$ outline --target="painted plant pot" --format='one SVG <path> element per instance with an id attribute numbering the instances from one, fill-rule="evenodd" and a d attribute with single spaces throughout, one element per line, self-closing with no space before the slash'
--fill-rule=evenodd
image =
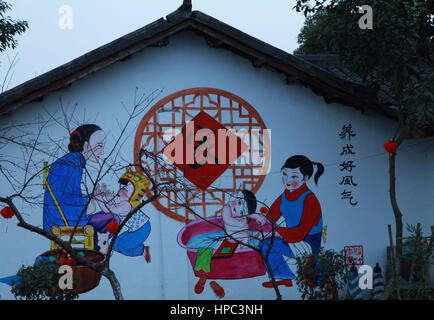
<path id="1" fill-rule="evenodd" d="M 204 276 L 209 279 L 239 279 L 255 277 L 264 275 L 266 271 L 264 264 L 259 253 L 252 249 L 246 247 L 242 248 L 238 247 L 234 253 L 230 258 L 211 259 L 210 270 L 212 271 L 206 273 L 202 270 L 198 271 L 194 270 L 198 248 L 190 248 L 186 246 L 190 239 L 196 236 L 222 231 L 223 222 L 221 217 L 213 217 L 206 220 L 198 220 L 188 224 L 180 230 L 177 240 L 179 245 L 186 249 L 189 260 L 193 268 L 195 275 L 198 277 Z M 249 223 L 249 229 L 256 230 L 260 228 L 254 221 Z M 268 232 L 267 226 L 262 229 Z M 213 254 L 217 251 L 214 248 Z"/>
<path id="2" fill-rule="evenodd" d="M 83 265 L 78 265 L 74 260 L 70 265 L 73 271 L 73 286 L 76 293 L 79 294 L 85 293 L 90 291 L 98 286 L 101 278 L 101 273 L 97 272 L 92 269 L 88 267 Z M 104 263 L 105 255 L 100 252 L 93 250 L 78 248 L 74 248 L 75 251 L 80 252 L 88 259 L 93 262 L 102 264 Z M 42 254 L 41 256 L 46 257 L 55 256 L 59 254 L 59 250 L 51 250 Z M 60 261 L 59 264 L 63 264 Z"/>

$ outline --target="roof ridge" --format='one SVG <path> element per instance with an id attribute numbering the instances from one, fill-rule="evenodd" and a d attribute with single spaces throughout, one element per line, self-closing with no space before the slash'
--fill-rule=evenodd
<path id="1" fill-rule="evenodd" d="M 181 19 L 184 19 L 190 16 L 192 12 L 192 0 L 183 0 L 182 4 L 178 9 L 171 13 L 166 16 L 165 19 L 170 22 L 175 23 Z"/>

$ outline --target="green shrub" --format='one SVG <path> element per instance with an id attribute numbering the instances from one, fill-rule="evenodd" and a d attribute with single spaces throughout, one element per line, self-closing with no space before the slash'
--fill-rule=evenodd
<path id="1" fill-rule="evenodd" d="M 20 269 L 17 274 L 21 279 L 13 286 L 11 291 L 15 298 L 21 300 L 73 300 L 79 297 L 75 292 L 71 291 L 60 290 L 58 287 L 58 281 L 61 276 L 58 272 L 59 265 L 55 265 L 51 264 L 46 261 L 41 261 L 34 265 L 26 267 L 23 265 Z"/>

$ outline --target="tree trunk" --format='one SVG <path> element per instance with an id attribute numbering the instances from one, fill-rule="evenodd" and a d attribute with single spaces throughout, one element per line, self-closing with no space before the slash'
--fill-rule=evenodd
<path id="1" fill-rule="evenodd" d="M 269 271 L 270 278 L 274 288 L 276 295 L 276 299 L 278 300 L 282 300 L 282 296 L 279 289 L 274 276 L 274 272 L 272 269 L 268 259 L 268 254 L 267 257 L 265 257 L 263 256 L 262 258 L 266 266 Z"/>
<path id="2" fill-rule="evenodd" d="M 403 226 L 402 219 L 402 214 L 397 203 L 396 194 L 396 183 L 395 164 L 396 154 L 392 153 L 389 157 L 389 170 L 390 198 L 393 211 L 395 218 L 396 233 L 395 238 L 396 248 L 395 261 L 394 260 L 395 265 L 394 272 L 396 273 L 395 277 L 397 288 L 397 293 L 398 299 L 401 299 L 400 294 L 399 286 L 400 270 L 400 264 L 402 253 Z"/>
<path id="3" fill-rule="evenodd" d="M 116 300 L 124 300 L 121 289 L 120 284 L 114 272 L 109 269 L 104 269 L 102 273 L 110 282 L 113 292 L 114 295 Z"/>
<path id="4" fill-rule="evenodd" d="M 390 244 L 390 251 L 392 267 L 392 274 L 393 282 L 395 283 L 397 296 L 398 300 L 400 300 L 401 299 L 399 285 L 397 267 L 397 261 L 395 257 L 395 245 L 394 247 L 392 232 L 391 226 L 389 223 L 388 227 L 388 231 Z M 388 291 L 391 292 L 391 291 L 392 290 Z M 389 296 L 389 294 L 386 295 Z"/>

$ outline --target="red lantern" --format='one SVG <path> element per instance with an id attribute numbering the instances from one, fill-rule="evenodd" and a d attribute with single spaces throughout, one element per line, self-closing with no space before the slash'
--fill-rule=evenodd
<path id="1" fill-rule="evenodd" d="M 111 222 L 107 224 L 107 229 L 109 233 L 114 234 L 118 227 L 118 224 L 114 221 Z"/>
<path id="2" fill-rule="evenodd" d="M 384 145 L 384 149 L 391 155 L 395 153 L 398 148 L 398 144 L 396 142 L 389 140 Z"/>
<path id="3" fill-rule="evenodd" d="M 0 212 L 0 214 L 4 217 L 2 218 L 8 219 L 12 218 L 14 216 L 14 212 L 10 207 L 7 207 L 3 208 Z"/>

